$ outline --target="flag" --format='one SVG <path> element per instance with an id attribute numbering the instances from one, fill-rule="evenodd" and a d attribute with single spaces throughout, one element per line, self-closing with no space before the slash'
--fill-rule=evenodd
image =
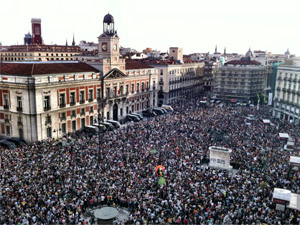
<path id="1" fill-rule="evenodd" d="M 166 182 L 165 178 L 161 177 L 160 176 L 158 183 L 160 186 L 164 185 Z"/>

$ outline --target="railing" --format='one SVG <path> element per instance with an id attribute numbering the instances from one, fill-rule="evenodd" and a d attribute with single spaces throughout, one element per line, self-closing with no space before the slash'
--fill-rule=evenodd
<path id="1" fill-rule="evenodd" d="M 9 119 L 5 119 L 5 121 L 4 119 L 5 123 L 9 123 L 10 122 Z"/>
<path id="2" fill-rule="evenodd" d="M 66 116 L 63 116 L 59 119 L 61 119 L 61 121 L 66 120 Z"/>
<path id="3" fill-rule="evenodd" d="M 51 124 L 52 123 L 51 120 L 46 120 L 45 123 L 46 126 Z"/>
<path id="4" fill-rule="evenodd" d="M 3 108 L 5 109 L 9 109 L 9 105 L 4 105 Z"/>
<path id="5" fill-rule="evenodd" d="M 85 99 L 81 99 L 80 102 L 80 104 L 84 104 L 85 103 Z"/>
<path id="6" fill-rule="evenodd" d="M 66 103 L 60 103 L 59 107 L 60 105 L 60 108 L 62 108 L 66 106 Z"/>
<path id="7" fill-rule="evenodd" d="M 80 116 L 83 116 L 87 113 L 84 112 L 80 112 Z"/>
<path id="8" fill-rule="evenodd" d="M 93 98 L 89 98 L 88 101 L 91 102 L 93 101 Z"/>
<path id="9" fill-rule="evenodd" d="M 18 126 L 23 126 L 23 122 L 21 121 L 19 121 L 17 122 Z"/>
<path id="10" fill-rule="evenodd" d="M 45 108 L 44 106 L 44 111 L 48 111 L 51 110 L 51 106 L 46 106 Z"/>
<path id="11" fill-rule="evenodd" d="M 22 112 L 22 107 L 18 107 L 15 109 L 19 112 Z"/>
<path id="12" fill-rule="evenodd" d="M 71 114 L 71 119 L 74 118 L 76 118 L 76 114 Z"/>
<path id="13" fill-rule="evenodd" d="M 163 85 L 164 83 L 164 81 L 159 81 L 159 85 Z"/>
<path id="14" fill-rule="evenodd" d="M 71 103 L 70 101 L 70 106 L 72 106 L 76 105 L 76 102 L 72 101 Z"/>

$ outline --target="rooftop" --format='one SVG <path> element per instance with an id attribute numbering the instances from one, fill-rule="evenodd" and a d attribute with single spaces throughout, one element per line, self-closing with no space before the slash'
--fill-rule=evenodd
<path id="1" fill-rule="evenodd" d="M 17 45 L 7 46 L 1 50 L 0 51 L 9 52 L 82 52 L 81 48 L 78 46 L 73 46 L 55 45 L 37 45 L 34 44 L 30 45 Z"/>
<path id="2" fill-rule="evenodd" d="M 153 67 L 145 63 L 143 62 L 145 61 L 140 60 L 126 59 L 125 69 L 127 70 L 136 69 L 144 69 L 149 68 L 147 69 L 151 68 L 149 69 L 153 68 Z"/>
<path id="3" fill-rule="evenodd" d="M 11 62 L 9 63 L 1 63 L 0 66 L 0 75 L 22 75 L 29 76 L 33 75 L 54 74 L 67 73 L 90 72 L 99 72 L 98 70 L 91 66 L 85 63 L 81 62 Z"/>

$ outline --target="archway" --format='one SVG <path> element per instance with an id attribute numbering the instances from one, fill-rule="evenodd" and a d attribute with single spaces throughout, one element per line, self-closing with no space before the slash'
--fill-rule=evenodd
<path id="1" fill-rule="evenodd" d="M 113 120 L 118 121 L 118 105 L 115 103 L 113 106 Z"/>

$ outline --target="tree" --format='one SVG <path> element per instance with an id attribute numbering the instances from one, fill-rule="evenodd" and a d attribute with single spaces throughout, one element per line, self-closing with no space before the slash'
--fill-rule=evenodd
<path id="1" fill-rule="evenodd" d="M 266 100 L 265 99 L 265 95 L 261 93 L 260 95 L 259 93 L 260 104 L 265 104 Z"/>
<path id="2" fill-rule="evenodd" d="M 257 92 L 253 99 L 253 104 L 256 105 L 258 104 L 259 96 L 259 95 Z"/>

